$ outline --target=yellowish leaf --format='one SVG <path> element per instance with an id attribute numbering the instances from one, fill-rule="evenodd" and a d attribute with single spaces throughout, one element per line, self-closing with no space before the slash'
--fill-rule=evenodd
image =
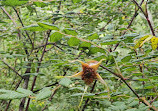
<path id="1" fill-rule="evenodd" d="M 134 47 L 135 49 L 143 46 L 144 43 L 150 40 L 153 36 L 151 35 L 147 35 L 139 39 L 135 46 Z"/>
<path id="2" fill-rule="evenodd" d="M 157 47 L 158 43 L 158 38 L 154 36 L 151 40 L 151 46 L 154 51 Z"/>

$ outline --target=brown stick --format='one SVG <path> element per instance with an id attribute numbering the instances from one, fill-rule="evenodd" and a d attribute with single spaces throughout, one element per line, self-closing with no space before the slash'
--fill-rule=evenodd
<path id="1" fill-rule="evenodd" d="M 112 71 L 108 68 L 104 66 L 101 65 L 101 67 L 105 69 L 114 75 L 118 77 L 123 81 L 134 94 L 139 100 L 141 102 L 147 106 L 149 106 L 149 108 L 155 111 L 158 111 L 158 109 L 153 106 L 151 106 L 145 98 L 139 96 L 135 91 L 126 81 L 122 76 L 118 76 L 116 75 L 121 75 L 119 74 L 118 74 Z"/>
<path id="2" fill-rule="evenodd" d="M 126 29 L 129 29 L 137 15 L 139 15 L 137 13 L 139 9 L 137 9 L 134 14 L 131 20 Z M 116 44 L 113 50 L 114 52 L 116 50 L 120 43 L 120 42 Z M 140 7 L 144 1 L 145 0 L 142 0 L 140 4 Z M 123 33 L 123 35 L 126 34 L 127 30 Z"/>

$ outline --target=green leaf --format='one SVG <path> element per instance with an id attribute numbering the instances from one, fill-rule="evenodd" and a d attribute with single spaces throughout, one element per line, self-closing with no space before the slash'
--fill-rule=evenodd
<path id="1" fill-rule="evenodd" d="M 155 87 L 153 86 L 145 86 L 144 89 L 153 89 Z"/>
<path id="2" fill-rule="evenodd" d="M 10 90 L 0 89 L 0 92 L 5 93 L 10 92 Z"/>
<path id="3" fill-rule="evenodd" d="M 71 87 L 73 88 L 69 88 L 69 90 L 77 90 L 84 91 L 84 87 Z"/>
<path id="4" fill-rule="evenodd" d="M 63 77 L 59 83 L 61 85 L 65 86 L 69 86 L 71 82 L 70 78 L 65 77 L 64 79 Z"/>
<path id="5" fill-rule="evenodd" d="M 0 89 L 0 92 L 4 93 L 0 95 L 0 100 L 6 100 L 19 99 L 25 97 L 29 96 L 27 95 L 29 94 L 24 94 L 13 91 L 10 90 Z"/>
<path id="6" fill-rule="evenodd" d="M 52 42 L 56 42 L 60 40 L 61 39 L 63 35 L 62 34 L 58 32 L 54 32 L 50 37 L 50 41 Z"/>
<path id="7" fill-rule="evenodd" d="M 48 23 L 38 23 L 39 26 L 45 29 L 56 30 L 58 31 L 60 29 L 56 26 Z"/>
<path id="8" fill-rule="evenodd" d="M 67 41 L 69 42 L 67 42 L 69 46 L 77 46 L 79 44 L 80 40 L 74 37 L 72 37 Z"/>
<path id="9" fill-rule="evenodd" d="M 130 56 L 127 56 L 120 60 L 123 62 L 129 62 L 132 58 L 132 56 L 128 55 Z"/>
<path id="10" fill-rule="evenodd" d="M 74 30 L 72 29 L 65 29 L 62 31 L 66 34 L 75 36 L 79 34 Z"/>
<path id="11" fill-rule="evenodd" d="M 91 47 L 91 43 L 85 42 L 83 42 L 78 46 L 83 48 L 87 48 Z"/>
<path id="12" fill-rule="evenodd" d="M 36 31 L 43 31 L 47 30 L 37 25 L 29 25 L 31 26 L 27 26 L 21 29 L 23 29 L 23 30 Z"/>
<path id="13" fill-rule="evenodd" d="M 134 73 L 131 75 L 136 76 L 142 76 L 144 74 L 140 73 Z"/>
<path id="14" fill-rule="evenodd" d="M 97 47 L 91 47 L 89 50 L 89 54 L 94 54 L 98 52 L 105 53 L 107 52 L 103 51 L 105 50 Z"/>
<path id="15" fill-rule="evenodd" d="M 36 1 L 38 2 L 34 2 L 32 3 L 38 7 L 44 7 L 48 5 L 49 4 L 42 2 L 40 2 Z"/>
<path id="16" fill-rule="evenodd" d="M 112 45 L 118 43 L 120 41 L 114 40 L 107 40 L 104 42 L 100 44 L 103 45 Z"/>
<path id="17" fill-rule="evenodd" d="M 139 81 L 148 81 L 148 79 L 136 79 Z"/>
<path id="18" fill-rule="evenodd" d="M 17 91 L 18 92 L 22 93 L 28 96 L 33 94 L 33 92 L 29 90 L 21 88 L 18 88 Z"/>
<path id="19" fill-rule="evenodd" d="M 158 79 L 158 76 L 152 76 L 150 77 L 148 78 L 150 79 Z"/>
<path id="20" fill-rule="evenodd" d="M 134 108 L 130 109 L 125 110 L 127 111 L 138 111 L 138 109 Z"/>
<path id="21" fill-rule="evenodd" d="M 128 106 L 133 107 L 139 104 L 139 101 L 134 101 L 130 103 L 129 102 Z"/>
<path id="22" fill-rule="evenodd" d="M 151 96 L 156 96 L 157 94 L 158 93 L 150 92 L 148 93 L 146 93 L 146 95 Z"/>
<path id="23" fill-rule="evenodd" d="M 12 56 L 17 57 L 25 57 L 27 55 L 17 54 L 12 54 Z"/>
<path id="24" fill-rule="evenodd" d="M 102 56 L 95 57 L 94 60 L 100 61 L 102 59 L 108 58 L 104 55 L 100 55 Z"/>
<path id="25" fill-rule="evenodd" d="M 27 3 L 29 1 L 27 0 L 2 0 L 1 4 L 2 2 L 2 5 L 11 6 L 20 6 Z"/>
<path id="26" fill-rule="evenodd" d="M 136 69 L 136 67 L 134 65 L 133 67 L 129 67 L 124 70 L 128 72 L 129 72 L 137 70 Z"/>
<path id="27" fill-rule="evenodd" d="M 98 37 L 100 36 L 96 33 L 93 34 L 89 36 L 88 37 L 89 40 L 92 40 L 100 38 Z"/>
<path id="28" fill-rule="evenodd" d="M 35 76 L 41 76 L 45 74 L 41 73 L 26 73 L 22 75 L 25 76 L 29 76 L 27 75 L 32 76 L 30 75 Z M 28 66 L 27 68 L 29 68 Z"/>
<path id="29" fill-rule="evenodd" d="M 73 3 L 78 3 L 82 1 L 83 0 L 72 0 Z"/>
<path id="30" fill-rule="evenodd" d="M 15 92 L 8 92 L 10 93 L 2 94 L 0 96 L 0 100 L 9 100 L 16 99 L 20 99 L 24 97 L 26 97 L 26 95 Z"/>
<path id="31" fill-rule="evenodd" d="M 46 98 L 50 96 L 51 96 L 51 94 L 52 92 L 50 87 L 45 87 L 47 88 L 43 88 L 40 92 L 40 93 L 36 95 L 36 99 L 38 100 L 41 100 Z"/>
<path id="32" fill-rule="evenodd" d="M 82 96 L 84 94 L 84 97 L 89 97 L 87 98 L 91 97 L 94 97 L 96 95 L 92 93 L 85 93 L 86 94 L 83 93 L 77 93 L 70 95 L 74 97 L 75 96 Z"/>

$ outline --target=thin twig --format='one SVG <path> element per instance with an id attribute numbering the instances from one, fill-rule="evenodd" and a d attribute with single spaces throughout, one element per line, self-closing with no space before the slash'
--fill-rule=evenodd
<path id="1" fill-rule="evenodd" d="M 82 109 L 82 111 L 84 111 L 84 110 L 86 107 L 90 99 L 91 98 L 87 98 L 87 100 L 86 100 L 84 105 Z M 91 94 L 93 92 L 96 85 L 97 80 L 95 80 L 95 81 L 90 92 Z"/>
<path id="2" fill-rule="evenodd" d="M 155 33 L 153 28 L 149 19 L 148 12 L 146 11 L 145 13 L 142 8 L 139 4 L 138 4 L 136 0 L 133 0 L 133 1 L 138 7 L 142 12 L 144 15 L 147 21 L 153 36 L 155 36 Z M 147 5 L 147 4 L 146 3 L 146 5 Z M 147 8 L 147 7 L 146 6 L 146 8 Z M 146 15 L 146 13 L 147 13 L 147 14 Z"/>
<path id="3" fill-rule="evenodd" d="M 58 88 L 56 88 L 60 86 L 59 85 L 59 82 L 54 83 L 57 84 L 58 84 L 57 87 L 56 87 L 54 91 L 53 89 L 53 92 L 50 98 L 49 97 L 49 101 L 51 101 L 56 93 Z M 67 74 L 67 70 L 70 68 L 66 68 L 66 70 L 64 67 L 63 72 L 64 72 L 63 76 L 65 76 Z M 46 106 L 41 110 L 44 111 L 46 109 L 48 105 L 44 105 Z"/>
<path id="4" fill-rule="evenodd" d="M 23 76 L 22 75 L 17 72 L 19 71 L 14 70 L 16 69 L 12 67 L 4 61 L 2 59 L 1 61 L 13 71 L 20 77 L 23 78 Z M 0 59 L 1 59 L 1 58 L 0 57 Z"/>
<path id="5" fill-rule="evenodd" d="M 23 23 L 21 18 L 20 17 L 19 13 L 18 12 L 15 8 L 16 7 L 13 7 L 14 11 L 15 11 L 18 18 L 23 28 L 24 27 L 25 27 Z M 32 46 L 32 50 L 34 47 L 34 45 L 27 31 L 25 29 L 25 32 L 28 37 L 28 39 L 29 39 Z"/>
<path id="6" fill-rule="evenodd" d="M 132 18 L 131 19 L 131 20 L 126 29 L 129 29 L 131 26 L 134 20 L 138 14 L 139 13 L 137 13 L 139 9 L 137 9 L 134 14 Z M 116 44 L 113 50 L 114 52 L 116 50 L 120 43 L 120 42 Z M 142 0 L 140 4 L 140 7 L 144 1 L 145 0 Z M 123 35 L 126 34 L 127 30 L 123 33 Z"/>
<path id="7" fill-rule="evenodd" d="M 12 101 L 13 100 L 9 100 L 9 101 L 5 109 L 5 111 L 7 111 Z M 21 83 L 23 79 L 22 79 L 16 84 L 15 89 L 16 91 L 17 89 Z"/>
<path id="8" fill-rule="evenodd" d="M 152 107 L 144 97 L 140 97 L 135 91 L 126 81 L 123 77 L 119 76 L 116 75 L 120 75 L 112 71 L 108 68 L 104 66 L 101 65 L 101 67 L 105 69 L 116 76 L 120 78 L 128 87 L 140 101 L 147 106 L 149 106 L 149 108 L 155 111 L 158 111 L 158 109 L 153 106 Z"/>
<path id="9" fill-rule="evenodd" d="M 46 46 L 48 45 L 45 45 L 43 51 L 40 59 L 39 62 L 38 66 L 40 66 L 44 56 L 46 50 Z M 33 80 L 32 87 L 31 86 L 31 91 L 33 91 L 36 81 L 37 77 L 36 75 Z M 47 37 L 46 42 L 45 44 L 47 44 L 48 43 L 48 39 L 50 35 L 51 30 L 50 29 L 47 33 Z M 29 107 L 30 101 L 30 97 L 27 102 L 26 108 L 25 111 L 27 111 Z M 38 67 L 36 72 L 38 73 L 40 69 L 40 67 Z"/>
<path id="10" fill-rule="evenodd" d="M 17 25 L 15 21 L 14 20 L 10 15 L 5 9 L 6 8 L 4 8 L 1 6 L 0 5 L 1 8 L 10 19 L 11 21 L 12 19 L 12 21 L 15 26 L 16 28 L 17 26 Z"/>
<path id="11" fill-rule="evenodd" d="M 152 104 L 158 97 L 157 95 L 153 100 L 150 101 L 150 104 Z"/>

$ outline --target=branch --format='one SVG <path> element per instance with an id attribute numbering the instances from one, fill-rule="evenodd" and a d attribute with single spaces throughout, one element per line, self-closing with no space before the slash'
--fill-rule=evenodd
<path id="1" fill-rule="evenodd" d="M 90 99 L 88 97 L 87 100 L 86 100 L 84 105 L 82 109 L 82 111 L 84 111 L 84 110 L 86 107 Z M 96 79 L 95 81 L 90 92 L 91 94 L 93 92 L 97 81 Z"/>
<path id="2" fill-rule="evenodd" d="M 17 24 L 16 23 L 9 13 L 4 9 L 6 8 L 4 8 L 1 6 L 0 5 L 1 8 L 4 12 L 9 18 L 13 23 L 15 26 L 16 28 L 17 26 Z M 17 29 L 19 38 L 21 38 L 20 31 L 21 30 Z"/>
<path id="3" fill-rule="evenodd" d="M 12 21 L 16 28 L 17 26 L 17 25 L 15 21 L 14 20 L 10 15 L 5 9 L 6 8 L 4 8 L 1 6 L 0 5 L 1 8 L 4 12 Z"/>
<path id="4" fill-rule="evenodd" d="M 59 85 L 52 91 L 54 91 L 49 100 L 50 101 L 51 101 L 56 93 L 58 88 L 60 87 L 59 82 L 54 83 Z M 66 68 L 66 70 L 63 69 L 64 74 L 63 75 L 64 77 L 67 73 L 67 70 L 70 68 Z M 44 111 L 47 107 L 47 105 L 45 105 L 45 107 L 41 110 Z"/>
<path id="5" fill-rule="evenodd" d="M 5 65 L 8 66 L 10 69 L 13 70 L 13 72 L 15 72 L 19 77 L 23 78 L 23 76 L 18 73 L 18 71 L 15 70 L 15 68 L 12 67 L 8 64 L 5 61 L 1 60 Z M 1 59 L 1 58 L 0 58 Z"/>
<path id="6" fill-rule="evenodd" d="M 48 44 L 44 44 L 39 46 L 33 49 L 38 49 L 45 46 L 46 45 L 53 45 L 59 49 L 63 51 L 64 50 L 55 44 L 57 43 L 46 43 Z"/>
<path id="7" fill-rule="evenodd" d="M 111 18 L 106 24 L 106 25 L 101 28 L 100 31 L 103 31 L 108 24 L 113 20 L 114 17 L 115 19 L 115 16 Z"/>
<path id="8" fill-rule="evenodd" d="M 23 28 L 24 26 L 24 25 L 17 10 L 13 7 L 13 8 L 16 13 L 16 15 L 17 15 L 20 22 Z M 34 45 L 27 31 L 25 29 L 25 32 L 29 39 L 31 44 L 32 44 L 32 48 L 34 48 Z"/>
<path id="9" fill-rule="evenodd" d="M 38 66 L 40 66 L 44 56 L 46 50 L 46 46 L 48 45 L 45 45 L 40 59 L 39 62 Z M 33 91 L 36 81 L 37 77 L 36 75 L 33 80 L 32 87 L 31 86 L 31 91 Z M 46 43 L 45 44 L 49 43 L 48 42 L 48 39 L 50 35 L 51 30 L 50 29 L 47 33 Z M 27 102 L 26 108 L 25 111 L 27 111 L 29 107 L 30 101 L 30 97 Z M 40 68 L 41 67 L 38 67 L 36 72 L 38 73 Z"/>
<path id="10" fill-rule="evenodd" d="M 158 97 L 157 95 L 153 100 L 150 101 L 150 104 L 152 104 Z"/>
<path id="11" fill-rule="evenodd" d="M 139 96 L 135 91 L 126 81 L 122 76 L 117 76 L 121 74 L 118 74 L 112 71 L 106 67 L 101 65 L 100 66 L 104 69 L 105 69 L 114 75 L 120 78 L 128 87 L 134 94 L 139 100 L 140 101 L 147 106 L 149 106 L 149 108 L 155 111 L 158 111 L 158 109 L 157 109 L 153 106 L 151 106 L 145 98 Z"/>
<path id="12" fill-rule="evenodd" d="M 138 14 L 137 13 L 139 9 L 137 9 L 134 14 L 132 18 L 131 19 L 131 20 L 126 29 L 129 29 L 131 26 L 135 18 L 136 18 Z M 114 52 L 118 46 L 119 46 L 120 42 L 116 44 L 113 50 Z M 145 0 L 142 0 L 140 4 L 140 7 L 144 1 Z M 123 33 L 123 35 L 126 34 L 127 30 Z"/>
<path id="13" fill-rule="evenodd" d="M 5 111 L 7 111 L 12 101 L 13 100 L 9 100 L 9 101 L 5 109 Z M 15 90 L 17 90 L 17 89 L 21 83 L 23 79 L 21 79 L 16 85 Z"/>
<path id="14" fill-rule="evenodd" d="M 148 12 L 146 11 L 145 13 L 142 8 L 137 2 L 138 1 L 133 0 L 133 1 L 138 7 L 142 12 L 144 15 L 147 21 L 153 36 L 155 36 L 155 33 L 150 21 L 148 16 Z"/>

